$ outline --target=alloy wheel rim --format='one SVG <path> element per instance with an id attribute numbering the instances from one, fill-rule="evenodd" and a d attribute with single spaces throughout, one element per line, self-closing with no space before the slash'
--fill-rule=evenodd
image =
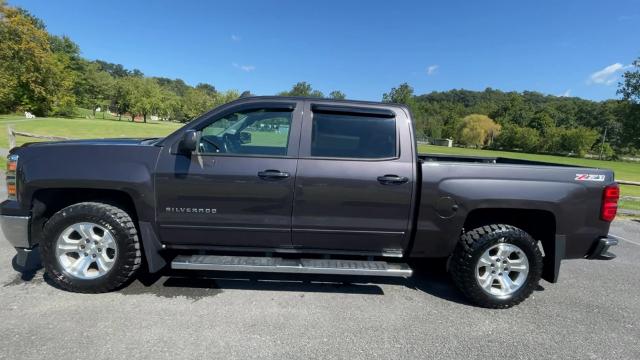
<path id="1" fill-rule="evenodd" d="M 56 257 L 59 263 L 66 272 L 72 276 L 81 279 L 93 279 L 101 277 L 108 273 L 112 268 L 117 258 L 118 253 L 116 241 L 112 233 L 104 227 L 95 223 L 87 222 L 79 222 L 71 225 L 61 232 L 56 242 Z"/>
<path id="2" fill-rule="evenodd" d="M 475 274 L 478 283 L 484 292 L 490 295 L 498 297 L 504 297 L 512 294 L 519 290 L 525 283 L 529 272 L 529 263 L 526 254 L 516 245 L 502 242 L 488 248 L 480 257 L 476 265 Z"/>

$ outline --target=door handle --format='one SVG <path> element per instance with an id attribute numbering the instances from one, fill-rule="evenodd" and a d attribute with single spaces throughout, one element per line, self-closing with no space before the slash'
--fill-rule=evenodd
<path id="1" fill-rule="evenodd" d="M 377 178 L 378 182 L 379 182 L 384 185 L 391 185 L 402 184 L 407 182 L 410 180 L 406 177 L 403 177 L 395 175 L 383 175 L 385 176 L 380 176 Z"/>
<path id="2" fill-rule="evenodd" d="M 291 175 L 287 172 L 283 172 L 278 170 L 273 170 L 269 169 L 271 170 L 266 170 L 258 172 L 258 177 L 259 177 L 263 179 L 284 179 L 289 177 Z"/>

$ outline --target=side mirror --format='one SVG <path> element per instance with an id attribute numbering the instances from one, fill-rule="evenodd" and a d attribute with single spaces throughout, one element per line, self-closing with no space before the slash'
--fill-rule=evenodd
<path id="1" fill-rule="evenodd" d="M 242 144 L 246 144 L 251 143 L 252 139 L 252 136 L 250 132 L 240 132 L 239 137 L 241 145 Z"/>
<path id="2" fill-rule="evenodd" d="M 198 142 L 198 135 L 197 131 L 193 130 L 187 130 L 183 135 L 182 140 L 180 141 L 178 150 L 182 153 L 190 153 L 197 150 Z"/>

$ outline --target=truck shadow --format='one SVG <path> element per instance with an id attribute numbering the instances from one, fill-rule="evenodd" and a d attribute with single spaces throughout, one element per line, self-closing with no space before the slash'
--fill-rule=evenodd
<path id="1" fill-rule="evenodd" d="M 362 276 L 295 274 L 200 271 L 186 271 L 166 269 L 156 274 L 141 271 L 136 278 L 117 291 L 123 295 L 134 295 L 147 294 L 167 298 L 185 297 L 194 301 L 217 295 L 227 290 L 272 291 L 307 293 L 334 293 L 368 295 L 385 295 L 384 285 L 404 286 L 451 302 L 473 306 L 455 287 L 445 269 L 444 261 L 435 260 L 427 262 L 410 264 L 414 270 L 413 276 L 407 279 L 398 278 Z M 51 286 L 59 288 L 46 274 L 40 275 L 42 271 L 41 265 L 28 269 L 18 267 L 14 257 L 13 266 L 18 273 L 15 279 L 3 286 L 11 286 L 27 283 L 31 284 L 45 282 Z M 542 291 L 541 285 L 537 290 Z"/>
<path id="2" fill-rule="evenodd" d="M 181 296 L 194 300 L 198 300 L 205 297 L 214 296 L 227 290 L 270 291 L 276 291 L 306 293 L 332 293 L 370 295 L 385 295 L 383 285 L 404 286 L 445 300 L 467 305 L 471 305 L 455 287 L 444 269 L 444 264 L 440 261 L 431 263 L 421 264 L 414 267 L 414 275 L 409 279 L 384 277 L 296 274 L 252 273 L 243 272 L 189 271 L 166 270 L 156 274 L 142 273 L 131 283 L 119 290 L 122 295 L 152 294 L 156 296 L 171 298 Z"/>

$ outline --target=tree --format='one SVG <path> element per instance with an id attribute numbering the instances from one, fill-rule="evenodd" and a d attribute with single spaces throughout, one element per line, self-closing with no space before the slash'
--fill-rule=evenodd
<path id="1" fill-rule="evenodd" d="M 217 93 L 217 92 L 214 86 L 210 84 L 204 83 L 198 83 L 195 88 L 202 91 L 206 93 L 207 95 L 212 96 Z"/>
<path id="2" fill-rule="evenodd" d="M 20 7 L 16 7 L 15 9 L 19 14 L 21 16 L 28 20 L 34 27 L 40 30 L 46 31 L 46 26 L 44 22 L 40 19 L 32 15 L 29 11 L 25 9 Z M 5 4 L 3 0 L 1 3 L 0 1 L 0 6 L 5 6 Z"/>
<path id="3" fill-rule="evenodd" d="M 542 110 L 535 113 L 529 122 L 529 127 L 533 128 L 539 131 L 543 136 L 552 129 L 556 127 L 556 123 L 552 115 L 547 111 Z"/>
<path id="4" fill-rule="evenodd" d="M 530 104 L 525 101 L 524 97 L 517 93 L 513 92 L 508 94 L 502 102 L 492 116 L 494 118 L 501 124 L 511 123 L 509 122 L 515 123 L 520 126 L 526 126 L 529 122 L 533 114 Z"/>
<path id="5" fill-rule="evenodd" d="M 564 131 L 564 128 L 553 127 L 545 128 L 544 134 L 540 136 L 536 146 L 535 151 L 537 152 L 556 153 L 560 153 L 562 150 L 562 138 L 561 136 Z M 540 135 L 540 132 L 538 134 Z"/>
<path id="6" fill-rule="evenodd" d="M 84 79 L 86 83 L 86 103 L 92 111 L 94 118 L 97 107 L 105 108 L 109 105 L 114 94 L 115 80 L 106 72 L 100 70 L 99 66 L 93 63 L 88 64 L 84 74 Z"/>
<path id="7" fill-rule="evenodd" d="M 192 88 L 187 91 L 187 92 L 182 100 L 185 119 L 190 120 L 210 109 L 214 106 L 214 102 L 213 98 L 207 95 L 204 91 Z"/>
<path id="8" fill-rule="evenodd" d="M 619 83 L 619 87 L 617 91 L 618 94 L 622 95 L 623 99 L 632 102 L 636 103 L 640 103 L 640 57 L 632 63 L 633 69 L 626 71 L 623 75 L 623 82 Z"/>
<path id="9" fill-rule="evenodd" d="M 78 45 L 74 42 L 66 35 L 61 37 L 54 35 L 49 35 L 49 44 L 52 52 L 57 53 L 61 53 L 65 54 L 70 57 L 79 58 L 80 54 L 80 50 Z"/>
<path id="10" fill-rule="evenodd" d="M 185 83 L 182 79 L 172 79 L 161 77 L 154 77 L 154 78 L 162 88 L 173 93 L 174 94 L 179 97 L 183 97 L 186 93 L 191 87 Z"/>
<path id="11" fill-rule="evenodd" d="M 153 79 L 134 76 L 130 76 L 129 80 L 131 88 L 132 89 L 130 103 L 132 115 L 142 115 L 145 123 L 147 122 L 147 115 L 158 114 L 162 105 L 162 93 L 159 84 Z M 135 116 L 131 118 L 134 120 Z"/>
<path id="12" fill-rule="evenodd" d="M 382 97 L 383 102 L 392 103 L 404 104 L 409 105 L 413 97 L 414 90 L 411 86 L 406 83 L 402 83 L 398 88 L 392 88 L 390 92 L 383 94 L 383 99 Z"/>
<path id="13" fill-rule="evenodd" d="M 239 92 L 236 90 L 228 90 L 228 91 L 216 93 L 213 97 L 213 107 L 216 107 L 225 104 L 234 100 L 238 99 L 240 96 Z"/>
<path id="14" fill-rule="evenodd" d="M 156 114 L 160 116 L 162 120 L 176 120 L 181 121 L 183 114 L 181 111 L 180 102 L 179 96 L 163 87 L 160 87 L 160 104 L 158 108 Z"/>
<path id="15" fill-rule="evenodd" d="M 101 70 L 107 72 L 112 76 L 116 78 L 120 78 L 125 77 L 132 75 L 130 71 L 124 68 L 124 66 L 120 64 L 116 64 L 107 62 L 100 60 L 93 61 L 99 66 Z"/>
<path id="16" fill-rule="evenodd" d="M 123 77 L 115 79 L 115 86 L 114 91 L 112 97 L 112 104 L 116 111 L 120 121 L 123 115 L 131 111 L 131 103 L 133 95 L 133 88 L 130 83 L 130 78 L 126 77 Z M 133 115 L 132 120 L 133 122 Z"/>
<path id="17" fill-rule="evenodd" d="M 51 51 L 48 34 L 44 29 L 44 25 L 38 22 L 26 11 L 10 7 L 0 2 L 0 85 L 0 112 L 23 110 L 31 111 L 37 115 L 43 116 L 53 112 L 66 113 L 74 106 L 75 98 L 71 90 L 73 85 L 73 77 L 66 71 L 67 59 L 62 56 L 58 56 Z"/>
<path id="18" fill-rule="evenodd" d="M 342 100 L 346 99 L 346 94 L 338 90 L 335 90 L 331 92 L 330 91 L 329 98 L 333 99 L 337 99 Z"/>
<path id="19" fill-rule="evenodd" d="M 540 134 L 536 129 L 523 127 L 513 124 L 506 124 L 503 128 L 496 140 L 497 147 L 507 149 L 521 150 L 527 152 L 537 152 L 540 141 Z"/>
<path id="20" fill-rule="evenodd" d="M 477 148 L 482 146 L 486 138 L 486 134 L 478 123 L 474 122 L 466 124 L 462 130 L 459 138 L 459 142 L 465 145 L 471 145 Z"/>
<path id="21" fill-rule="evenodd" d="M 500 133 L 501 126 L 497 124 L 491 119 L 488 116 L 479 114 L 470 114 L 463 118 L 461 124 L 458 138 L 459 142 L 465 145 L 471 145 L 477 147 L 481 147 L 485 145 L 490 145 L 495 137 Z"/>
<path id="22" fill-rule="evenodd" d="M 312 97 L 316 97 L 320 98 L 324 97 L 323 93 L 318 90 L 314 90 L 310 83 L 304 82 L 299 82 L 294 85 L 291 90 L 282 92 L 277 95 L 282 96 L 293 96 Z"/>

